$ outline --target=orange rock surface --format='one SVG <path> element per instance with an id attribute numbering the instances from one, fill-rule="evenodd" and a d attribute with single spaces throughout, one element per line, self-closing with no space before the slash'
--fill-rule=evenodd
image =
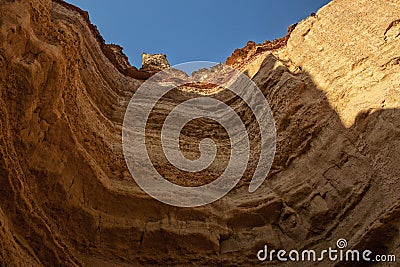
<path id="1" fill-rule="evenodd" d="M 248 266 L 259 263 L 255 253 L 266 244 L 273 249 L 326 249 L 335 245 L 338 238 L 345 238 L 351 248 L 369 249 L 377 253 L 400 255 L 400 61 L 400 1 L 335 0 L 290 30 L 290 35 L 280 40 L 259 45 L 251 43 L 231 56 L 227 63 L 248 74 L 263 92 L 273 110 L 277 131 L 277 152 L 271 172 L 260 189 L 250 195 L 247 184 L 255 167 L 250 164 L 241 183 L 229 194 L 215 203 L 197 208 L 179 208 L 166 205 L 151 198 L 136 185 L 127 168 L 122 151 L 121 137 L 123 116 L 129 100 L 137 89 L 152 74 L 126 64 L 117 46 L 107 46 L 84 12 L 60 0 L 2 0 L 0 4 L 0 266 L 116 266 L 165 265 Z M 189 184 L 200 184 L 211 179 L 225 167 L 227 158 L 223 156 L 209 171 L 193 177 Z M 158 158 L 157 137 L 152 137 L 150 143 L 158 163 L 157 168 L 172 180 L 179 182 L 178 176 L 162 158 Z M 206 122 L 188 125 L 186 139 L 188 144 L 213 124 Z M 197 93 L 196 90 L 178 90 L 165 99 L 165 106 Z M 149 131 L 155 131 L 162 126 L 162 118 L 155 116 Z M 198 148 L 189 145 L 184 152 L 196 158 Z M 220 97 L 234 102 L 240 100 L 222 91 Z M 225 131 L 217 127 L 215 137 L 223 140 Z M 246 106 L 238 106 L 245 115 Z"/>

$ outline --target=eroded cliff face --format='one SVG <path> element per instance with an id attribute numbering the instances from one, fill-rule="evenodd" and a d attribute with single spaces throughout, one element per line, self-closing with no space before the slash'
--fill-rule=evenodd
<path id="1" fill-rule="evenodd" d="M 400 67 L 399 63 L 400 33 L 400 1 L 335 0 L 295 27 L 287 37 L 273 43 L 251 44 L 245 50 L 239 50 L 228 60 L 229 64 L 248 74 L 264 93 L 273 111 L 277 130 L 277 152 L 271 172 L 261 188 L 254 193 L 248 193 L 248 182 L 252 174 L 252 164 L 246 172 L 243 181 L 229 194 L 215 203 L 197 208 L 176 208 L 161 203 L 148 196 L 136 185 L 126 166 L 122 152 L 121 137 L 123 116 L 129 99 L 150 73 L 125 64 L 112 48 L 108 49 L 85 15 L 77 9 L 60 1 L 36 0 L 0 1 L 0 265 L 9 266 L 100 266 L 171 265 L 242 265 L 259 264 L 256 254 L 266 244 L 272 249 L 312 249 L 321 250 L 334 246 L 339 238 L 347 238 L 350 248 L 369 249 L 377 253 L 400 255 L 400 163 Z M 177 91 L 165 100 L 165 106 L 196 94 L 196 90 Z M 202 183 L 226 166 L 222 159 L 207 175 L 196 176 L 195 181 Z M 204 131 L 204 124 L 191 124 L 187 130 L 187 141 Z M 174 179 L 174 173 L 161 158 L 158 168 Z M 240 102 L 237 97 L 221 92 L 222 97 L 233 103 Z M 162 120 L 156 117 L 149 130 L 161 128 Z M 215 136 L 223 138 L 224 130 L 217 127 Z"/>

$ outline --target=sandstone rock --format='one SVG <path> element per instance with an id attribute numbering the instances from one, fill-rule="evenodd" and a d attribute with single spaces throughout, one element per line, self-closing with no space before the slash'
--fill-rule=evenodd
<path id="1" fill-rule="evenodd" d="M 226 64 L 231 66 L 238 67 L 244 64 L 246 64 L 253 59 L 262 52 L 276 50 L 285 46 L 292 32 L 298 24 L 294 24 L 289 26 L 286 36 L 281 38 L 276 39 L 272 41 L 267 40 L 262 44 L 257 44 L 253 41 L 248 41 L 245 47 L 240 49 L 236 49 L 230 57 L 226 60 Z"/>
<path id="2" fill-rule="evenodd" d="M 168 64 L 167 58 L 165 54 L 151 54 L 143 53 L 142 56 L 142 65 L 141 69 L 145 71 L 157 72 L 170 67 L 169 62 Z"/>
<path id="3" fill-rule="evenodd" d="M 123 69 L 127 69 L 132 67 L 129 62 L 128 57 L 123 53 L 123 49 L 121 46 L 114 44 L 108 44 L 107 46 L 112 50 L 116 57 L 116 59 L 118 63 Z"/>
<path id="4" fill-rule="evenodd" d="M 249 75 L 259 87 L 269 102 L 275 118 L 277 131 L 277 153 L 271 172 L 260 189 L 249 195 L 248 186 L 257 157 L 257 146 L 251 147 L 253 155 L 242 180 L 234 190 L 216 203 L 196 208 L 178 208 L 165 205 L 151 198 L 137 186 L 126 167 L 121 144 L 121 126 L 128 101 L 139 86 L 157 70 L 169 66 L 164 56 L 146 57 L 146 68 L 139 70 L 128 65 L 118 47 L 106 45 L 84 12 L 60 0 L 0 1 L 0 266 L 128 266 L 147 265 L 248 266 L 259 263 L 255 253 L 266 245 L 275 249 L 326 249 L 334 246 L 339 238 L 346 238 L 351 248 L 369 249 L 379 253 L 400 255 L 400 184 L 399 179 L 400 127 L 399 46 L 398 25 L 400 1 L 339 0 L 331 2 L 316 14 L 299 23 L 289 36 L 274 42 L 262 44 L 249 43 L 246 48 L 235 52 L 228 63 Z M 195 84 L 171 92 L 157 107 L 148 129 L 150 135 L 148 147 L 159 170 L 172 181 L 195 186 L 211 180 L 225 168 L 228 156 L 223 149 L 216 162 L 201 174 L 191 175 L 185 181 L 166 160 L 159 142 L 163 119 L 176 104 L 200 93 L 210 93 L 210 88 L 201 88 L 202 84 Z M 182 133 L 183 153 L 194 159 L 199 153 L 196 141 L 210 131 L 221 148 L 226 147 L 226 131 L 209 121 L 197 121 L 188 124 Z M 243 116 L 252 138 L 257 136 L 257 128 L 246 105 L 236 96 L 224 90 L 214 90 L 211 94 L 233 106 Z M 206 80 L 223 69 L 218 68 L 198 73 Z M 181 72 L 176 72 L 175 79 L 187 77 Z M 327 261 L 322 266 L 332 266 Z"/>

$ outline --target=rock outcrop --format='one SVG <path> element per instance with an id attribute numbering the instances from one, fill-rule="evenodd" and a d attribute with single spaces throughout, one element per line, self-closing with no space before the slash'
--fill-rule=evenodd
<path id="1" fill-rule="evenodd" d="M 153 54 L 143 53 L 142 56 L 142 65 L 141 70 L 142 70 L 154 73 L 161 71 L 170 67 L 170 64 L 168 63 L 167 58 L 165 54 Z"/>
<path id="2" fill-rule="evenodd" d="M 289 26 L 286 36 L 281 38 L 276 39 L 272 41 L 266 40 L 263 44 L 258 44 L 253 41 L 248 41 L 245 47 L 240 49 L 236 49 L 230 57 L 226 60 L 226 64 L 236 67 L 236 68 L 247 63 L 262 53 L 266 51 L 271 51 L 276 50 L 286 45 L 289 39 L 290 35 L 297 25 L 298 24 L 294 24 Z"/>
<path id="3" fill-rule="evenodd" d="M 151 76 L 153 70 L 139 70 L 129 65 L 118 47 L 106 45 L 84 12 L 60 0 L 17 0 L 0 2 L 0 266 L 109 266 L 168 265 L 247 266 L 260 263 L 255 254 L 267 244 L 272 249 L 326 249 L 334 246 L 339 238 L 346 238 L 350 248 L 369 249 L 376 253 L 400 255 L 400 166 L 398 156 L 400 152 L 400 34 L 399 27 L 400 1 L 342 0 L 333 1 L 289 31 L 290 35 L 278 41 L 261 45 L 251 43 L 234 53 L 228 63 L 247 74 L 260 88 L 270 104 L 276 122 L 277 134 L 277 152 L 270 174 L 260 189 L 250 194 L 247 186 L 255 166 L 250 163 L 242 180 L 234 190 L 216 203 L 196 208 L 177 208 L 163 204 L 151 198 L 135 184 L 126 166 L 121 145 L 122 122 L 128 101 L 144 80 Z M 162 149 L 157 143 L 165 114 L 178 102 L 210 89 L 197 85 L 173 92 L 161 102 L 148 129 L 151 134 L 149 145 L 159 171 L 178 183 L 182 173 L 175 172 L 162 155 Z M 182 134 L 188 145 L 183 152 L 195 158 L 199 148 L 190 141 L 203 138 L 202 133 L 214 125 L 208 121 L 189 124 Z M 190 177 L 189 185 L 198 185 L 213 179 L 227 166 L 223 154 L 219 161 L 204 172 Z M 221 90 L 213 93 L 238 109 L 250 122 L 248 110 L 236 96 Z M 213 137 L 225 144 L 226 134 L 222 127 L 214 127 Z M 157 60 L 152 66 L 163 68 L 168 66 L 164 59 Z M 257 126 L 249 123 L 249 132 L 257 136 Z M 331 266 L 338 263 L 322 262 L 322 266 Z M 253 155 L 257 158 L 257 147 L 252 147 Z"/>

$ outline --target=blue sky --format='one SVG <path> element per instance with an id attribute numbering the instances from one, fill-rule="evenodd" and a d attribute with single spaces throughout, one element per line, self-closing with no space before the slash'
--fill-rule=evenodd
<path id="1" fill-rule="evenodd" d="M 276 1 L 262 0 L 157 0 L 140 1 L 116 0 L 111 1 L 103 0 L 90 1 L 84 0 L 66 0 L 89 12 L 92 23 L 96 25 L 107 43 L 115 43 L 121 45 L 129 58 L 132 66 L 141 67 L 141 52 L 166 54 L 171 65 L 197 60 L 220 62 L 225 62 L 226 58 L 237 48 L 243 47 L 250 40 L 260 43 L 284 36 L 288 26 L 305 18 L 330 1 L 326 0 L 280 0 Z"/>

